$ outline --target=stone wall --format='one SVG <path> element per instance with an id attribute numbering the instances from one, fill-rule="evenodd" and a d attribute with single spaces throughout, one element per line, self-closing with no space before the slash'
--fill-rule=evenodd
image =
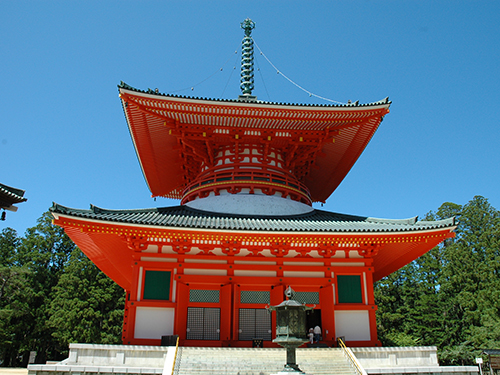
<path id="1" fill-rule="evenodd" d="M 409 366 L 413 367 L 430 366 L 439 366 L 437 358 L 437 347 L 432 346 L 430 347 L 377 347 L 355 348 L 351 348 L 352 351 L 364 368 L 396 367 Z"/>
<path id="2" fill-rule="evenodd" d="M 399 375 L 477 375 L 479 371 L 478 366 L 439 366 L 436 347 L 380 347 L 358 348 L 351 348 L 352 352 L 369 375 L 380 375 L 384 374 Z"/>

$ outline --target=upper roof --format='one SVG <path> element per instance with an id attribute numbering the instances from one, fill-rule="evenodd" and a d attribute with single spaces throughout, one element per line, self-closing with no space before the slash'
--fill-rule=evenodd
<path id="1" fill-rule="evenodd" d="M 201 229 L 231 230 L 306 232 L 406 232 L 450 228 L 455 225 L 453 218 L 437 221 L 417 221 L 417 217 L 406 219 L 382 219 L 336 213 L 316 209 L 307 214 L 280 216 L 242 215 L 218 213 L 198 210 L 183 205 L 170 207 L 128 210 L 114 210 L 104 209 L 91 205 L 89 210 L 69 208 L 55 203 L 50 209 L 52 213 L 67 215 L 79 218 L 119 223 L 125 223 L 139 225 Z"/>
<path id="2" fill-rule="evenodd" d="M 203 155 L 212 155 L 218 145 L 232 143 L 259 142 L 283 149 L 285 157 L 293 157 L 292 174 L 305 176 L 302 182 L 309 189 L 312 201 L 325 201 L 338 186 L 361 154 L 389 109 L 391 103 L 388 99 L 368 104 L 355 103 L 340 105 L 312 105 L 204 99 L 161 94 L 152 90 L 141 91 L 122 83 L 119 87 L 120 96 L 129 128 L 144 175 L 152 195 L 180 199 L 184 188 L 201 170 Z M 302 173 L 305 167 L 308 173 Z"/>
<path id="3" fill-rule="evenodd" d="M 14 188 L 0 183 L 0 208 L 12 211 L 17 211 L 17 207 L 13 206 L 13 204 L 19 203 L 27 201 L 27 200 L 24 196 L 25 191 L 20 189 Z"/>
<path id="4" fill-rule="evenodd" d="M 133 91 L 138 93 L 154 95 L 154 97 L 160 96 L 164 97 L 182 99 L 187 99 L 196 101 L 209 102 L 232 103 L 243 104 L 241 103 L 251 104 L 255 104 L 273 106 L 282 106 L 305 107 L 315 107 L 328 108 L 332 107 L 339 108 L 345 107 L 346 108 L 351 108 L 370 107 L 391 104 L 388 97 L 378 101 L 369 103 L 360 104 L 359 101 L 346 103 L 318 104 L 290 103 L 276 102 L 262 101 L 260 100 L 250 101 L 238 99 L 219 99 L 187 96 L 181 95 L 176 95 L 161 93 L 157 89 L 153 90 L 149 88 L 146 90 L 141 90 L 129 85 L 122 81 L 118 86 L 119 89 L 123 89 Z"/>

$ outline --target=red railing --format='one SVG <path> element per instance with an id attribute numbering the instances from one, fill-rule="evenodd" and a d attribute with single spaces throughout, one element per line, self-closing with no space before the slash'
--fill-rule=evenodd
<path id="1" fill-rule="evenodd" d="M 184 189 L 182 202 L 185 203 L 192 200 L 197 196 L 202 197 L 207 196 L 207 192 L 224 190 L 228 188 L 233 189 L 249 188 L 253 191 L 255 189 L 259 189 L 270 192 L 274 191 L 281 192 L 285 195 L 290 195 L 293 199 L 310 205 L 312 203 L 308 188 L 297 180 L 294 176 L 279 168 L 273 169 L 267 167 L 263 169 L 262 165 L 245 163 L 244 165 L 236 166 L 234 164 L 226 165 L 220 165 L 205 171 L 194 181 Z M 229 167 L 230 169 L 222 170 Z"/>

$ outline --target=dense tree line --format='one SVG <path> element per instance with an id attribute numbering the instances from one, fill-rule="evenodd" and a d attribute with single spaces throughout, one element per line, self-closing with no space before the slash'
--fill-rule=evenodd
<path id="1" fill-rule="evenodd" d="M 11 228 L 3 229 L 0 233 L 0 365 L 5 366 L 23 366 L 27 364 L 29 351 L 36 351 L 36 363 L 66 358 L 69 342 L 120 344 L 124 299 L 124 291 L 95 267 L 64 233 L 62 229 L 51 224 L 51 214 L 45 213 L 38 221 L 36 226 L 27 230 L 24 236 L 20 236 Z"/>
<path id="2" fill-rule="evenodd" d="M 427 216 L 427 220 L 437 220 L 453 216 L 457 218 L 456 238 L 448 240 L 413 262 L 376 283 L 375 288 L 375 298 L 378 305 L 377 318 L 379 338 L 384 346 L 434 345 L 438 347 L 439 360 L 442 365 L 473 365 L 475 357 L 479 356 L 483 349 L 500 349 L 500 212 L 493 208 L 485 197 L 477 196 L 463 206 L 452 203 L 445 203 L 435 212 L 430 212 Z"/>
<path id="3" fill-rule="evenodd" d="M 425 219 L 437 220 L 454 216 L 457 220 L 456 237 L 448 240 L 413 262 L 376 283 L 375 296 L 378 307 L 377 315 L 378 335 L 384 346 L 437 346 L 441 364 L 473 364 L 473 360 L 483 349 L 500 348 L 500 212 L 493 208 L 485 198 L 478 196 L 463 206 L 446 202 L 435 212 L 430 212 Z M 0 232 L 0 362 L 4 367 L 25 365 L 30 351 L 37 351 L 37 362 L 66 358 L 69 342 L 119 344 L 123 317 L 124 291 L 96 268 L 65 234 L 61 228 L 52 225 L 50 213 L 45 213 L 34 227 L 27 230 L 23 237 L 9 227 Z"/>

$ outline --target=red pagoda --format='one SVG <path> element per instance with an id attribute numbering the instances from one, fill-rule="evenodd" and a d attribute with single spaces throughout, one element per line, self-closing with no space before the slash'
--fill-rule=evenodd
<path id="1" fill-rule="evenodd" d="M 300 105 L 263 102 L 251 95 L 253 87 L 253 21 L 246 20 L 241 24 L 244 30 L 241 83 L 242 94 L 237 100 L 213 100 L 168 95 L 135 89 L 123 83 L 119 85 L 119 94 L 133 142 L 147 183 L 154 197 L 180 199 L 180 206 L 134 210 L 107 210 L 93 206 L 88 210 L 73 209 L 56 204 L 51 208 L 55 221 L 98 267 L 123 288 L 127 294 L 122 338 L 125 344 L 160 345 L 163 336 L 178 335 L 183 346 L 251 346 L 255 339 L 263 340 L 263 346 L 273 346 L 275 319 L 264 307 L 282 302 L 284 289 L 289 285 L 296 291 L 295 300 L 316 306 L 308 315 L 308 326 L 322 328 L 322 342 L 331 346 L 341 335 L 350 346 L 380 346 L 377 339 L 373 283 L 417 258 L 453 234 L 455 226 L 453 219 L 439 221 L 393 220 L 340 214 L 314 209 L 312 203 L 325 201 L 339 185 L 363 151 L 392 104 L 388 99 L 368 104 L 351 103 L 343 105 Z"/>

